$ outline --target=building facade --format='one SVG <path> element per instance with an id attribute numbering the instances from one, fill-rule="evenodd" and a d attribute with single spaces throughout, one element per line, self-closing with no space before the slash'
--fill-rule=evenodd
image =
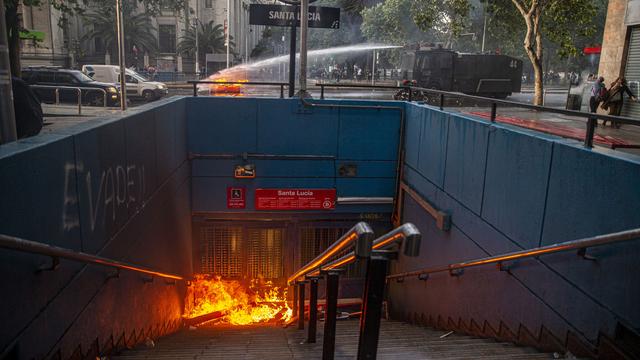
<path id="1" fill-rule="evenodd" d="M 160 14 L 151 18 L 152 32 L 157 40 L 157 52 L 150 54 L 141 52 L 137 57 L 137 61 L 131 58 L 132 49 L 125 50 L 129 55 L 125 65 L 130 66 L 135 62 L 138 67 L 154 66 L 160 71 L 193 73 L 197 71 L 195 67 L 195 55 L 186 55 L 177 53 L 177 47 L 187 27 L 195 23 L 210 23 L 219 24 L 229 31 L 235 46 L 230 52 L 230 66 L 249 61 L 250 54 L 261 38 L 264 27 L 249 25 L 249 4 L 257 0 L 189 0 L 188 8 L 178 11 L 171 9 L 161 9 Z M 92 28 L 92 24 L 81 16 L 72 16 L 66 19 L 66 27 L 58 26 L 64 15 L 50 5 L 35 7 L 21 5 L 22 26 L 31 34 L 38 34 L 38 39 L 25 37 L 22 41 L 22 66 L 37 66 L 50 65 L 66 67 L 79 67 L 84 64 L 114 64 L 118 61 L 117 54 L 111 54 L 105 46 L 102 38 L 84 39 L 82 35 Z M 200 64 L 201 68 L 208 67 L 211 71 L 226 67 L 226 52 L 209 57 L 218 63 Z M 230 24 L 226 24 L 228 9 Z M 142 12 L 143 8 L 139 6 L 137 11 Z"/>
<path id="2" fill-rule="evenodd" d="M 640 92 L 640 0 L 609 0 L 607 15 L 603 40 L 602 52 L 599 67 L 599 75 L 604 77 L 607 86 L 620 76 L 625 77 L 632 92 L 637 96 Z M 640 103 L 625 100 L 621 115 L 626 116 L 640 118 Z"/>

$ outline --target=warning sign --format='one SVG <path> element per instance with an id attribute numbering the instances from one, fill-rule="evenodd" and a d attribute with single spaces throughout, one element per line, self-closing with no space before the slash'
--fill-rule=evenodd
<path id="1" fill-rule="evenodd" d="M 255 210 L 331 210 L 335 209 L 336 193 L 336 189 L 255 189 Z"/>
<path id="2" fill-rule="evenodd" d="M 243 209 L 246 207 L 246 203 L 245 188 L 243 187 L 227 187 L 227 209 Z"/>

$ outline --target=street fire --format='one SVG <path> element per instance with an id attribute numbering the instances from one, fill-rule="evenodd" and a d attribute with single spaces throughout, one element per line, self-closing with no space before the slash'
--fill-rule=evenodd
<path id="1" fill-rule="evenodd" d="M 286 301 L 286 288 L 279 288 L 269 281 L 263 282 L 256 279 L 251 281 L 247 288 L 240 281 L 224 280 L 220 278 L 202 275 L 196 275 L 188 289 L 184 316 L 186 320 L 201 319 L 208 321 L 214 319 L 219 323 L 224 323 L 234 325 L 245 325 L 275 321 L 288 321 L 292 315 L 292 310 Z"/>
<path id="2" fill-rule="evenodd" d="M 229 80 L 225 78 L 215 78 L 210 81 L 221 83 L 222 84 L 211 84 L 209 90 L 211 95 L 215 95 L 228 96 L 230 95 L 235 96 L 241 96 L 242 92 L 243 84 L 227 84 L 224 82 L 249 82 L 245 79 L 233 80 Z"/>

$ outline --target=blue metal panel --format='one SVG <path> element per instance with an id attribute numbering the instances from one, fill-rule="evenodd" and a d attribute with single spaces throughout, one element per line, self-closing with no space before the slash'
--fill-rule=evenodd
<path id="1" fill-rule="evenodd" d="M 585 149 L 581 145 L 555 144 L 549 186 L 542 241 L 542 245 L 640 227 L 640 187 L 638 186 L 640 177 L 640 164 L 637 159 L 631 161 Z M 633 274 L 637 269 L 637 259 L 640 252 L 640 241 L 606 247 L 589 249 L 589 254 L 598 258 L 597 263 L 581 260 L 573 254 L 557 255 L 543 260 L 582 290 L 608 306 L 620 316 L 630 323 L 640 324 L 640 309 L 634 305 L 640 297 L 640 284 L 635 276 L 621 276 L 621 274 Z"/>
<path id="2" fill-rule="evenodd" d="M 276 154 L 336 155 L 338 123 L 337 110 L 321 109 L 305 109 L 300 107 L 299 100 L 260 99 L 258 102 L 257 151 L 261 153 Z"/>
<path id="3" fill-rule="evenodd" d="M 361 178 L 394 178 L 395 180 L 397 169 L 397 161 L 343 161 L 341 160 L 336 162 L 335 167 L 335 174 L 339 174 L 336 176 L 340 176 L 340 167 L 344 165 L 352 165 L 356 166 L 356 177 Z"/>
<path id="4" fill-rule="evenodd" d="M 547 140 L 518 133 L 510 130 L 497 128 L 490 135 L 483 205 L 482 210 L 482 217 L 502 232 L 525 248 L 538 246 L 541 232 L 553 143 Z"/>
<path id="5" fill-rule="evenodd" d="M 0 233 L 24 238 L 48 244 L 77 250 L 81 250 L 81 240 L 73 138 L 69 136 L 45 134 L 33 138 L 0 146 Z M 51 261 L 49 258 L 0 249 L 0 273 L 4 277 L 0 284 L 0 293 L 2 297 L 0 336 L 0 349 L 5 349 L 9 342 L 15 338 L 29 321 L 41 311 L 51 297 L 58 293 L 80 268 L 79 264 L 63 261 L 56 271 L 37 274 L 35 270 Z"/>
<path id="6" fill-rule="evenodd" d="M 481 210 L 485 176 L 485 170 L 489 131 L 489 125 L 485 123 L 452 114 L 450 118 L 446 156 L 446 170 L 444 186 L 445 191 L 476 213 L 480 214 Z"/>
<path id="7" fill-rule="evenodd" d="M 452 221 L 454 225 L 491 255 L 495 255 L 513 251 L 521 250 L 522 248 L 482 219 L 467 207 L 448 194 L 439 189 L 414 170 L 407 167 L 405 170 L 405 181 L 427 200 L 437 208 L 449 212 L 452 216 Z"/>
<path id="8" fill-rule="evenodd" d="M 257 148 L 256 121 L 257 99 L 239 98 L 228 99 L 222 98 L 201 97 L 187 99 L 188 138 L 189 150 L 195 153 L 223 153 L 256 152 Z"/>
<path id="9" fill-rule="evenodd" d="M 78 175 L 79 202 L 83 244 L 83 251 L 93 253 L 100 249 L 108 239 L 118 231 L 127 220 L 129 207 L 139 203 L 144 193 L 144 172 L 141 164 L 136 164 L 136 168 L 130 168 L 126 158 L 125 126 L 123 121 L 115 121 L 78 134 L 74 136 L 76 147 L 76 163 Z"/>
<path id="10" fill-rule="evenodd" d="M 122 121 L 125 127 L 126 145 L 126 168 L 115 168 L 116 185 L 121 186 L 116 192 L 122 196 L 117 198 L 117 201 L 125 204 L 131 215 L 147 200 L 156 189 L 158 185 L 157 163 L 156 126 L 155 116 L 152 111 L 147 111 L 124 118 Z M 142 179 L 142 186 L 136 198 L 126 193 L 133 188 L 127 187 L 127 183 L 133 180 L 134 173 L 138 173 L 138 179 Z M 173 151 L 169 146 L 169 151 Z"/>
<path id="11" fill-rule="evenodd" d="M 394 303 L 398 301 L 409 306 L 409 310 L 435 315 L 451 316 L 455 321 L 459 315 L 466 320 L 505 320 L 513 331 L 521 323 L 531 330 L 536 332 L 541 324 L 556 331 L 557 336 L 563 336 L 567 330 L 575 326 L 589 338 L 594 339 L 598 334 L 598 325 L 605 329 L 611 329 L 611 318 L 606 313 L 606 308 L 583 292 L 578 291 L 560 275 L 535 260 L 517 262 L 512 270 L 513 276 L 506 276 L 492 265 L 466 270 L 463 277 L 451 281 L 447 274 L 434 275 L 427 283 L 428 292 L 415 280 L 405 281 L 403 286 L 411 289 L 397 289 L 398 298 L 392 295 Z M 438 230 L 433 219 L 410 198 L 405 199 L 403 221 L 415 222 L 423 234 L 422 254 L 417 258 L 409 258 L 402 256 L 394 272 L 407 271 L 508 252 L 515 250 L 508 239 L 504 237 L 470 211 L 429 183 L 424 181 L 419 187 L 432 186 L 436 195 L 429 199 L 437 199 L 437 205 L 459 204 L 452 209 L 454 225 L 449 233 Z M 586 262 L 571 254 L 567 254 L 569 263 Z M 580 273 L 583 278 L 589 279 L 593 271 Z M 600 268 L 600 264 L 588 263 L 591 267 Z M 436 305 L 432 302 L 446 303 L 452 306 Z M 406 301 L 402 299 L 409 294 L 414 297 Z M 594 282 L 594 286 L 600 286 L 603 282 Z M 467 294 L 459 299 L 455 294 Z M 593 315 L 585 318 L 585 312 Z M 634 313 L 627 308 L 626 314 Z M 509 301 L 519 305 L 510 306 Z M 433 292 L 439 295 L 432 298 Z M 484 286 L 475 286 L 478 282 Z M 556 314 L 562 314 L 560 319 Z M 409 176 L 416 179 L 414 174 Z M 491 286 L 486 286 L 489 281 Z"/>
<path id="12" fill-rule="evenodd" d="M 398 156 L 397 150 L 398 146 L 401 116 L 401 112 L 396 110 L 374 110 L 352 109 L 340 109 L 339 150 L 339 159 L 367 160 L 396 160 Z"/>
<path id="13" fill-rule="evenodd" d="M 343 197 L 391 197 L 395 196 L 395 179 L 387 178 L 380 178 L 376 179 L 366 178 L 340 178 L 336 179 L 338 196 Z"/>
<path id="14" fill-rule="evenodd" d="M 177 165 L 177 147 L 176 118 L 180 115 L 180 118 L 185 118 L 184 114 L 180 114 L 176 114 L 176 101 L 153 109 L 153 114 L 155 118 L 156 157 L 157 169 L 157 179 L 159 183 L 163 182 L 171 173 Z"/>
<path id="15" fill-rule="evenodd" d="M 176 160 L 175 167 L 180 166 L 183 162 L 187 160 L 188 154 L 188 123 L 187 108 L 186 106 L 187 102 L 185 98 L 183 101 L 177 101 L 175 106 L 175 127 L 176 149 Z"/>
<path id="16" fill-rule="evenodd" d="M 431 109 L 425 112 L 425 116 L 422 121 L 424 122 L 421 138 L 419 153 L 418 170 L 427 178 L 439 187 L 443 188 L 447 144 L 447 138 L 449 123 L 449 116 L 447 113 Z"/>
<path id="17" fill-rule="evenodd" d="M 419 155 L 420 149 L 420 140 L 424 123 L 424 117 L 426 112 L 429 111 L 426 107 L 412 103 L 409 103 L 407 107 L 405 122 L 405 162 L 414 168 L 418 168 Z"/>
<path id="18" fill-rule="evenodd" d="M 542 242 L 544 244 L 554 243 L 560 240 L 566 240 L 623 230 L 640 226 L 640 163 L 616 158 L 609 155 L 601 154 L 580 147 L 563 144 L 555 144 L 553 154 L 553 161 L 549 183 L 549 191 Z"/>
<path id="19" fill-rule="evenodd" d="M 246 162 L 241 159 L 196 159 L 192 161 L 193 167 L 193 176 L 233 177 L 235 166 L 245 164 L 254 164 L 256 169 L 257 178 L 270 177 L 333 177 L 335 173 L 333 160 L 256 160 L 249 158 Z M 247 179 L 243 181 L 251 181 L 253 180 Z"/>
<path id="20" fill-rule="evenodd" d="M 75 160 L 74 155 L 74 145 L 72 137 L 56 135 L 44 135 L 27 142 L 18 142 L 2 146 L 0 158 L 0 233 L 22 237 L 45 243 L 80 250 L 81 246 Z"/>

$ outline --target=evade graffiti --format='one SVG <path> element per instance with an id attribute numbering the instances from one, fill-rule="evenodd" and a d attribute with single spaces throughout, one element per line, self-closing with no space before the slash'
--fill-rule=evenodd
<path id="1" fill-rule="evenodd" d="M 99 225 L 115 221 L 119 209 L 138 206 L 143 202 L 145 191 L 145 170 L 144 165 L 118 165 L 106 168 L 96 174 L 90 170 L 85 171 L 83 163 L 68 163 L 64 165 L 65 177 L 64 206 L 62 221 L 64 231 L 68 231 L 80 226 L 80 221 L 77 209 L 79 201 L 78 194 L 84 195 L 83 199 L 87 204 L 78 208 L 83 212 L 80 216 L 87 216 L 92 232 Z"/>

